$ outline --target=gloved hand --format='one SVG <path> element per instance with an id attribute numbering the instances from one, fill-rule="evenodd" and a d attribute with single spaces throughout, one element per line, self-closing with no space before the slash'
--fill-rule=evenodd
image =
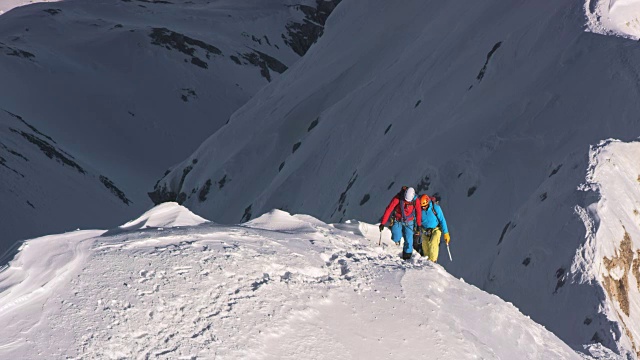
<path id="1" fill-rule="evenodd" d="M 380 233 L 381 232 L 384 230 L 385 226 L 385 225 L 381 223 L 379 226 Z"/>
<path id="2" fill-rule="evenodd" d="M 447 245 L 449 244 L 450 240 L 450 235 L 449 233 L 445 233 L 444 235 L 444 239 Z"/>

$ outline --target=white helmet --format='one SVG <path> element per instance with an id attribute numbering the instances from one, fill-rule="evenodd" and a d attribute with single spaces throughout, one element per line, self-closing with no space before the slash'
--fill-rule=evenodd
<path id="1" fill-rule="evenodd" d="M 411 187 L 409 187 L 405 192 L 404 200 L 408 202 L 413 201 L 415 197 L 415 190 Z"/>

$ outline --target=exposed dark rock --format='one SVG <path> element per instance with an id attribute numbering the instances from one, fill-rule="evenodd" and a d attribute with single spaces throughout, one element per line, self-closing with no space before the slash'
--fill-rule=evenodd
<path id="1" fill-rule="evenodd" d="M 187 200 L 187 194 L 184 192 L 180 192 L 177 197 L 176 200 L 177 203 L 181 205 Z"/>
<path id="2" fill-rule="evenodd" d="M 360 202 L 360 206 L 364 205 L 366 203 L 370 200 L 370 196 L 369 194 L 365 194 L 363 198 Z"/>
<path id="3" fill-rule="evenodd" d="M 58 14 L 63 10 L 59 9 L 45 9 L 47 10 L 42 10 L 45 12 L 50 14 L 51 15 L 56 15 Z"/>
<path id="4" fill-rule="evenodd" d="M 208 179 L 200 190 L 198 197 L 199 201 L 202 202 L 206 201 L 208 193 L 209 193 L 212 183 L 211 179 Z"/>
<path id="5" fill-rule="evenodd" d="M 545 201 L 546 200 L 548 195 L 547 196 L 547 192 L 544 192 L 544 193 L 540 195 L 540 199 L 541 201 Z"/>
<path id="6" fill-rule="evenodd" d="M 191 165 L 184 168 L 183 171 L 178 188 L 179 189 L 181 190 L 183 187 L 184 182 L 186 178 L 193 168 L 193 165 Z M 177 195 L 180 196 L 180 195 L 181 194 Z M 181 202 L 179 201 L 178 201 L 179 203 Z"/>
<path id="7" fill-rule="evenodd" d="M 319 122 L 319 118 L 316 118 L 310 125 L 308 129 L 308 133 L 309 132 L 315 128 L 318 124 Z"/>
<path id="8" fill-rule="evenodd" d="M 561 267 L 561 268 L 558 269 L 555 274 L 557 279 L 558 279 L 554 292 L 555 295 L 561 287 L 564 286 L 566 279 L 565 273 L 565 269 Z"/>
<path id="9" fill-rule="evenodd" d="M 416 194 L 418 194 L 420 193 L 428 190 L 430 186 L 430 179 L 428 175 L 421 179 L 421 180 L 415 188 Z"/>
<path id="10" fill-rule="evenodd" d="M 592 323 L 592 319 L 588 317 L 586 318 L 585 319 L 583 323 L 586 325 L 590 325 Z"/>
<path id="11" fill-rule="evenodd" d="M 280 165 L 278 170 L 279 172 L 284 168 L 285 164 L 284 160 Z"/>
<path id="12" fill-rule="evenodd" d="M 395 183 L 396 182 L 392 182 L 388 185 L 387 190 L 390 190 Z"/>
<path id="13" fill-rule="evenodd" d="M 127 205 L 131 204 L 131 201 L 126 197 L 125 193 L 118 188 L 117 187 L 112 181 L 105 176 L 100 175 L 99 179 L 104 186 L 111 191 L 111 193 L 118 197 L 121 201 Z"/>
<path id="14" fill-rule="evenodd" d="M 463 172 L 462 172 L 458 174 L 457 177 L 458 178 L 460 178 L 463 174 Z"/>
<path id="15" fill-rule="evenodd" d="M 35 56 L 35 55 L 31 53 L 17 48 L 11 47 L 5 44 L 0 42 L 0 50 L 2 50 L 3 51 L 5 55 L 12 56 L 23 58 L 28 60 L 32 60 Z"/>
<path id="16" fill-rule="evenodd" d="M 220 189 L 222 189 L 228 181 L 227 176 L 226 174 L 225 174 L 222 179 L 218 181 L 219 190 Z"/>
<path id="17" fill-rule="evenodd" d="M 0 143 L 0 148 L 1 148 L 10 154 L 23 160 L 27 162 L 29 161 L 25 156 L 12 149 L 8 147 L 2 143 Z"/>
<path id="18" fill-rule="evenodd" d="M 528 257 L 527 258 L 526 257 L 522 263 L 524 266 L 528 266 L 530 263 L 531 259 L 532 258 Z"/>
<path id="19" fill-rule="evenodd" d="M 387 128 L 385 129 L 384 134 L 385 135 L 389 132 L 392 126 L 392 124 L 389 124 Z"/>
<path id="20" fill-rule="evenodd" d="M 0 166 L 7 168 L 9 170 L 10 170 L 23 178 L 25 177 L 25 176 L 16 170 L 12 168 L 6 164 L 6 159 L 0 156 Z"/>
<path id="21" fill-rule="evenodd" d="M 249 205 L 245 210 L 240 222 L 245 222 L 250 220 L 252 216 L 252 205 Z"/>
<path id="22" fill-rule="evenodd" d="M 31 207 L 35 209 L 35 207 L 31 202 L 27 200 L 26 203 Z"/>
<path id="23" fill-rule="evenodd" d="M 497 42 L 493 47 L 487 55 L 487 57 L 484 65 L 477 76 L 478 83 L 479 82 L 484 78 L 482 77 L 484 77 L 490 60 L 494 54 L 500 47 L 502 43 L 503 42 Z"/>
<path id="24" fill-rule="evenodd" d="M 503 230 L 500 237 L 497 245 L 500 245 L 504 238 L 511 224 L 511 222 L 508 222 L 503 229 Z"/>
<path id="25" fill-rule="evenodd" d="M 195 65 L 204 69 L 208 69 L 208 63 L 196 57 L 192 57 L 191 59 L 191 63 Z"/>
<path id="26" fill-rule="evenodd" d="M 469 197 L 473 195 L 477 189 L 477 186 L 473 186 L 468 189 L 467 196 Z"/>
<path id="27" fill-rule="evenodd" d="M 45 155 L 51 159 L 53 159 L 60 163 L 71 167 L 75 169 L 82 174 L 86 174 L 85 170 L 78 164 L 74 161 L 70 159 L 64 154 L 46 141 L 34 135 L 21 131 L 10 128 L 10 131 L 21 135 L 27 140 L 38 147 Z"/>
<path id="28" fill-rule="evenodd" d="M 348 192 L 352 187 L 357 179 L 358 178 L 357 171 L 354 171 L 354 172 L 348 183 L 345 191 L 341 193 L 339 200 L 338 205 L 337 211 L 339 212 L 342 211 L 347 197 Z"/>
<path id="29" fill-rule="evenodd" d="M 549 176 L 549 178 L 553 176 L 558 173 L 558 171 L 562 168 L 563 164 L 558 165 L 555 169 L 553 169 Z"/>
<path id="30" fill-rule="evenodd" d="M 37 129 L 33 126 L 28 123 L 20 116 L 5 110 L 4 110 L 6 113 L 15 118 L 25 125 L 34 132 L 38 135 L 43 137 L 47 139 L 55 144 L 56 142 L 50 137 L 44 134 Z"/>
<path id="31" fill-rule="evenodd" d="M 292 149 L 292 153 L 294 153 L 298 150 L 301 145 L 301 142 L 298 142 L 294 144 Z"/>
<path id="32" fill-rule="evenodd" d="M 316 7 L 301 5 L 295 5 L 295 7 L 302 11 L 306 16 L 301 23 L 295 22 L 291 22 L 286 25 L 287 35 L 289 36 L 282 35 L 284 42 L 295 52 L 302 57 L 318 39 L 323 34 L 326 21 L 330 14 L 342 0 L 316 0 Z"/>
<path id="33" fill-rule="evenodd" d="M 422 100 L 418 100 L 415 105 L 414 108 L 416 108 L 421 104 Z"/>
<path id="34" fill-rule="evenodd" d="M 156 205 L 167 202 L 172 202 L 177 201 L 178 194 L 175 192 L 167 188 L 166 184 L 162 184 L 164 185 L 159 187 L 157 183 L 153 192 L 149 192 L 148 195 L 152 202 Z"/>
<path id="35" fill-rule="evenodd" d="M 253 51 L 248 53 L 240 54 L 243 58 L 251 64 L 259 68 L 262 76 L 270 82 L 271 80 L 271 74 L 269 70 L 271 70 L 281 74 L 288 69 L 287 66 L 278 60 L 266 54 L 252 48 Z"/>
<path id="36" fill-rule="evenodd" d="M 237 64 L 240 65 L 242 64 L 240 60 L 237 56 L 232 55 L 231 54 L 230 59 L 233 61 Z"/>
<path id="37" fill-rule="evenodd" d="M 182 88 L 184 89 L 181 89 L 183 93 L 182 92 L 181 98 L 184 102 L 188 102 L 191 99 L 198 99 L 198 97 L 194 89 L 186 88 Z"/>
<path id="38" fill-rule="evenodd" d="M 207 59 L 210 59 L 212 54 L 215 55 L 222 55 L 222 51 L 216 47 L 199 40 L 191 38 L 187 36 L 170 30 L 166 28 L 153 28 L 150 36 L 152 40 L 152 44 L 164 47 L 169 50 L 174 49 L 186 55 L 191 57 L 191 63 L 203 68 L 208 68 L 208 64 L 203 60 L 196 56 L 196 47 L 198 47 L 205 51 Z"/>

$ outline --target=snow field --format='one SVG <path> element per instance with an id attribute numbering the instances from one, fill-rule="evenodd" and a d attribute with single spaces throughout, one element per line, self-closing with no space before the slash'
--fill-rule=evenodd
<path id="1" fill-rule="evenodd" d="M 621 342 L 625 348 L 634 350 L 635 354 L 630 356 L 640 357 L 640 165 L 637 161 L 640 157 L 640 142 L 626 142 L 610 139 L 592 147 L 590 154 L 590 166 L 586 184 L 581 187 L 585 190 L 596 190 L 601 198 L 584 212 L 589 216 L 584 217 L 588 240 L 583 253 L 588 255 L 578 255 L 574 267 L 584 266 L 584 257 L 593 258 L 586 274 L 592 279 L 596 279 L 602 285 L 609 301 L 605 309 L 607 316 L 618 323 L 621 334 Z"/>
<path id="2" fill-rule="evenodd" d="M 292 215 L 275 210 L 243 226 L 222 226 L 210 223 L 187 227 L 152 228 L 109 236 L 100 232 L 77 232 L 28 241 L 7 270 L 0 274 L 0 322 L 8 325 L 0 329 L 0 357 L 21 358 L 68 358 L 275 359 L 397 358 L 496 359 L 580 359 L 578 355 L 544 328 L 525 317 L 514 306 L 446 274 L 443 268 L 415 257 L 406 263 L 399 259 L 398 248 L 390 244 L 388 231 L 384 232 L 383 247 L 377 247 L 377 232 L 374 226 L 352 221 L 337 228 L 307 216 Z M 31 278 L 35 270 L 47 275 L 47 279 Z M 171 207 L 184 218 L 185 210 L 176 204 Z"/>
<path id="3" fill-rule="evenodd" d="M 46 2 L 55 2 L 60 0 L 2 0 L 2 2 L 0 2 L 0 15 L 16 7 L 22 6 L 35 3 Z"/>
<path id="4" fill-rule="evenodd" d="M 586 0 L 585 6 L 585 10 L 587 18 L 587 27 L 589 31 L 606 35 L 611 34 L 636 39 L 640 39 L 640 1 L 636 0 Z"/>

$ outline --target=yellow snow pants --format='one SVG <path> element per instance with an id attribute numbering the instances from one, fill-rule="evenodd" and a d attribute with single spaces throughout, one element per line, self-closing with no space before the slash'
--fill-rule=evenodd
<path id="1" fill-rule="evenodd" d="M 442 233 L 440 227 L 437 227 L 432 230 L 430 238 L 429 236 L 428 238 L 426 233 L 422 233 L 422 248 L 424 256 L 427 256 L 431 261 L 436 262 L 438 258 L 440 241 Z"/>

